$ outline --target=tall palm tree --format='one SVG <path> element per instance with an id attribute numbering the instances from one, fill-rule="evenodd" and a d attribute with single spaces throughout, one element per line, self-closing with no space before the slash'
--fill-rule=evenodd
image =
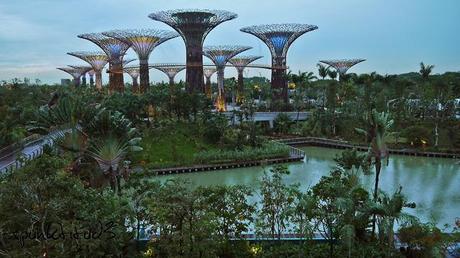
<path id="1" fill-rule="evenodd" d="M 378 190 L 380 173 L 381 172 L 382 160 L 386 159 L 388 163 L 389 153 L 385 140 L 388 135 L 393 122 L 388 113 L 382 112 L 380 113 L 373 109 L 367 119 L 368 130 L 357 128 L 355 128 L 356 131 L 363 134 L 367 136 L 370 141 L 368 155 L 367 159 L 369 164 L 374 164 L 376 173 L 375 178 L 374 193 L 373 195 L 374 199 L 377 199 Z"/>
<path id="2" fill-rule="evenodd" d="M 380 175 L 382 164 L 382 160 L 386 158 L 387 164 L 389 160 L 389 151 L 385 142 L 385 139 L 388 134 L 390 129 L 393 124 L 393 120 L 390 118 L 388 113 L 382 112 L 380 113 L 373 109 L 367 119 L 367 130 L 358 128 L 355 128 L 356 131 L 365 135 L 366 135 L 370 142 L 368 153 L 367 160 L 369 164 L 374 164 L 376 173 L 375 176 L 374 192 L 373 197 L 374 201 L 377 201 L 378 195 L 378 191 Z M 375 229 L 375 217 L 374 215 L 372 230 L 374 233 Z"/>
<path id="3" fill-rule="evenodd" d="M 330 78 L 330 79 L 335 80 L 337 78 L 338 74 L 338 72 L 334 70 L 329 70 L 328 69 L 327 74 Z"/>
<path id="4" fill-rule="evenodd" d="M 420 64 L 420 68 L 419 72 L 422 77 L 424 80 L 428 80 L 428 79 L 432 72 L 434 68 L 434 65 L 425 65 L 422 61 Z"/>
<path id="5" fill-rule="evenodd" d="M 320 64 L 317 64 L 318 69 L 318 73 L 320 77 L 324 80 L 328 75 L 328 71 L 329 71 L 328 67 L 325 66 L 319 63 Z"/>

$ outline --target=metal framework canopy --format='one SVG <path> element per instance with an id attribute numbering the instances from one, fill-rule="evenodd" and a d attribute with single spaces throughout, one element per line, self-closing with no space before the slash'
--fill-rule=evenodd
<path id="1" fill-rule="evenodd" d="M 128 30 L 115 30 L 102 33 L 103 35 L 117 39 L 131 46 L 131 47 L 138 55 L 140 60 L 146 60 L 155 47 L 166 41 L 179 36 L 179 34 L 175 32 L 171 31 L 152 29 L 130 29 Z"/>
<path id="2" fill-rule="evenodd" d="M 83 52 L 70 52 L 66 54 L 73 56 L 74 56 L 83 60 L 91 65 L 93 69 L 97 71 L 101 71 L 103 68 L 108 62 L 108 56 L 103 52 L 85 52 L 81 51 Z"/>
<path id="3" fill-rule="evenodd" d="M 170 79 L 175 77 L 177 74 L 178 73 L 185 69 L 185 66 L 164 66 L 166 67 L 158 66 L 157 66 L 152 67 L 166 74 Z"/>
<path id="4" fill-rule="evenodd" d="M 210 78 L 217 70 L 216 68 L 205 68 L 203 69 L 204 75 L 206 78 Z"/>
<path id="5" fill-rule="evenodd" d="M 246 66 L 258 59 L 262 58 L 262 56 L 238 56 L 233 58 L 232 58 L 228 61 L 239 71 L 243 71 Z"/>
<path id="6" fill-rule="evenodd" d="M 319 28 L 315 25 L 303 24 L 287 23 L 289 24 L 280 24 L 260 25 L 245 27 L 240 30 L 243 32 L 248 33 L 253 35 L 257 37 L 263 41 L 269 48 L 273 58 L 280 57 L 286 57 L 288 50 L 290 46 L 297 38 L 306 33 L 315 30 Z"/>
<path id="7" fill-rule="evenodd" d="M 131 45 L 117 39 L 106 36 L 101 33 L 89 33 L 85 34 L 78 35 L 79 38 L 85 39 L 90 41 L 99 46 L 107 55 L 110 63 L 120 64 L 122 58 L 126 52 L 130 47 Z"/>
<path id="8" fill-rule="evenodd" d="M 80 66 L 74 65 L 70 65 L 68 66 L 72 68 L 80 71 L 82 75 L 93 69 L 91 66 Z"/>
<path id="9" fill-rule="evenodd" d="M 200 35 L 201 39 L 201 43 L 203 43 L 204 39 L 211 30 L 223 22 L 236 18 L 237 14 L 231 12 L 220 10 L 196 9 L 178 9 L 176 10 L 172 10 L 162 11 L 150 14 L 149 18 L 165 23 L 174 28 L 182 37 L 187 44 L 189 34 L 190 35 Z"/>
<path id="10" fill-rule="evenodd" d="M 65 72 L 69 74 L 75 79 L 77 80 L 78 79 L 86 72 L 87 72 L 87 70 L 77 69 L 79 68 L 67 67 L 61 67 L 57 68 L 57 69 Z"/>
<path id="11" fill-rule="evenodd" d="M 332 60 L 320 60 L 320 62 L 328 65 L 333 67 L 341 74 L 345 74 L 349 69 L 355 65 L 364 61 L 367 61 L 364 59 L 336 59 Z"/>
<path id="12" fill-rule="evenodd" d="M 218 68 L 223 67 L 224 67 L 229 60 L 233 57 L 244 51 L 251 49 L 252 47 L 247 46 L 227 45 L 223 45 L 219 46 L 208 46 L 204 47 L 203 54 L 207 57 L 213 61 Z"/>
<path id="13" fill-rule="evenodd" d="M 132 78 L 136 78 L 139 77 L 140 71 L 138 67 L 127 67 L 123 69 L 123 71 L 129 74 Z"/>

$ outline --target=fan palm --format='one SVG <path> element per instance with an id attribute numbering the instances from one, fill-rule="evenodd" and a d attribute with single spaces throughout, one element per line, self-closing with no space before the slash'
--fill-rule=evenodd
<path id="1" fill-rule="evenodd" d="M 318 69 L 318 73 L 320 77 L 324 80 L 328 75 L 328 73 L 329 69 L 325 66 L 321 64 L 317 64 Z"/>
<path id="2" fill-rule="evenodd" d="M 128 153 L 142 150 L 142 148 L 138 145 L 141 139 L 142 138 L 137 137 L 126 140 L 115 137 L 111 135 L 95 143 L 93 143 L 87 152 L 90 157 L 94 159 L 98 164 L 104 175 L 108 176 L 112 190 L 119 193 L 121 189 L 120 184 L 120 164 L 124 159 Z"/>

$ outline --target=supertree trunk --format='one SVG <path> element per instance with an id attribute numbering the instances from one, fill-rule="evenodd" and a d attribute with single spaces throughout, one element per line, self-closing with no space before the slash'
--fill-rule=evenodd
<path id="1" fill-rule="evenodd" d="M 224 80 L 224 67 L 220 67 L 217 71 L 218 87 L 218 95 L 216 101 L 216 107 L 217 111 L 222 112 L 228 111 L 227 110 L 225 97 Z"/>
<path id="2" fill-rule="evenodd" d="M 124 92 L 124 84 L 122 67 L 122 63 L 120 62 L 121 63 L 113 64 L 111 66 L 111 70 L 110 68 L 111 74 L 111 79 L 109 87 L 109 92 L 111 93 L 116 92 L 120 92 L 120 93 Z"/>
<path id="3" fill-rule="evenodd" d="M 277 58 L 273 60 L 272 78 L 271 85 L 272 90 L 274 99 L 282 100 L 284 103 L 288 103 L 288 95 L 286 75 L 285 63 L 285 59 L 283 58 Z"/>
<path id="4" fill-rule="evenodd" d="M 174 79 L 174 77 L 169 77 L 169 85 L 171 89 L 173 88 L 175 84 Z"/>
<path id="5" fill-rule="evenodd" d="M 132 77 L 132 92 L 134 93 L 138 93 L 139 91 L 139 85 L 136 77 Z"/>
<path id="6" fill-rule="evenodd" d="M 102 75 L 101 71 L 97 71 L 95 75 L 96 77 L 96 89 L 100 91 L 102 90 Z M 111 74 L 109 74 L 109 77 L 111 77 Z"/>
<path id="7" fill-rule="evenodd" d="M 87 86 L 86 76 L 86 72 L 85 74 L 83 74 L 81 78 L 82 78 L 82 86 Z"/>
<path id="8" fill-rule="evenodd" d="M 203 55 L 201 39 L 201 34 L 197 37 L 190 37 L 190 39 L 187 43 L 186 50 L 186 63 L 187 67 L 186 74 L 186 84 L 187 82 L 186 88 L 188 93 L 196 92 L 203 93 L 205 92 L 204 86 L 203 71 Z"/>
<path id="9" fill-rule="evenodd" d="M 92 74 L 90 74 L 89 78 L 90 76 L 90 87 L 93 87 L 94 85 L 94 75 Z"/>
<path id="10" fill-rule="evenodd" d="M 243 70 L 239 70 L 238 73 L 238 83 L 237 90 L 236 103 L 239 105 L 241 105 L 243 101 L 244 97 L 244 85 Z"/>
<path id="11" fill-rule="evenodd" d="M 212 96 L 211 78 L 209 77 L 207 77 L 206 80 L 205 89 L 205 93 L 208 98 L 211 98 Z"/>
<path id="12" fill-rule="evenodd" d="M 149 71 L 148 60 L 140 60 L 140 89 L 141 93 L 145 93 L 148 90 L 149 86 Z"/>
<path id="13" fill-rule="evenodd" d="M 75 87 L 79 87 L 80 85 L 80 77 L 75 77 L 74 80 L 74 85 Z"/>

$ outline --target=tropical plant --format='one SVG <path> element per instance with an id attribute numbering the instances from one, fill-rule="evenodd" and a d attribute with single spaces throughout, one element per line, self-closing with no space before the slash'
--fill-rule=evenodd
<path id="1" fill-rule="evenodd" d="M 421 62 L 420 64 L 420 68 L 419 72 L 423 79 L 426 80 L 428 79 L 434 68 L 434 65 L 425 65 L 424 62 Z"/>
<path id="2" fill-rule="evenodd" d="M 318 73 L 320 77 L 324 80 L 328 75 L 328 73 L 329 69 L 325 66 L 319 63 L 320 64 L 317 64 L 318 69 Z"/>

